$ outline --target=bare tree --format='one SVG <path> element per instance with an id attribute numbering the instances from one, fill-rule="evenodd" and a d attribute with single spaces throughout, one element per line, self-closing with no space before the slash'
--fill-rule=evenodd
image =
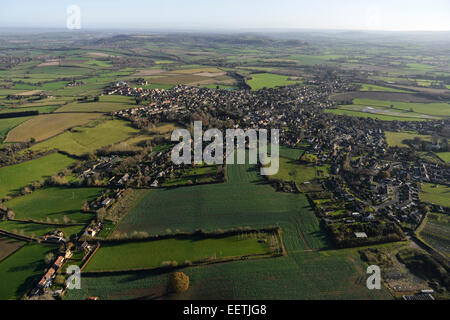
<path id="1" fill-rule="evenodd" d="M 54 253 L 50 252 L 45 255 L 44 262 L 48 265 L 52 263 L 54 261 L 55 257 Z"/>
<path id="2" fill-rule="evenodd" d="M 8 220 L 12 220 L 15 219 L 15 214 L 12 210 L 8 210 L 7 214 L 7 218 Z"/>

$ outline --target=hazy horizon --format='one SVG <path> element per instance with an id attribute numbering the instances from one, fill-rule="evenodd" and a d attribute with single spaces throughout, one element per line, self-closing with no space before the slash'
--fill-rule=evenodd
<path id="1" fill-rule="evenodd" d="M 175 0 L 170 2 L 135 0 L 120 0 L 114 1 L 98 0 L 94 1 L 82 0 L 47 0 L 39 1 L 19 0 L 12 2 L 0 1 L 0 28 L 65 28 L 68 15 L 67 6 L 76 5 L 81 9 L 81 28 L 89 30 L 149 30 L 202 31 L 206 30 L 217 31 L 263 30 L 272 31 L 299 31 L 303 30 L 332 31 L 450 31 L 450 1 L 436 0 L 429 2 L 415 0 L 379 0 L 375 1 L 361 0 L 348 0 L 345 4 L 330 0 L 318 0 L 313 3 L 302 0 L 283 0 L 276 3 L 266 0 L 248 0 L 244 1 L 232 0 L 224 2 L 200 0 L 185 1 Z"/>

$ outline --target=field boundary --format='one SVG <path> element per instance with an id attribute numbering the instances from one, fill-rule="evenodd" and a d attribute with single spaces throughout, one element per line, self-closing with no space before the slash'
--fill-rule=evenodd
<path id="1" fill-rule="evenodd" d="M 105 219 L 105 220 L 113 222 L 115 222 L 114 227 L 109 236 L 105 238 L 100 238 L 96 237 L 97 240 L 107 240 L 111 239 L 110 237 L 112 236 L 122 221 L 138 203 L 147 194 L 141 194 L 138 199 L 132 199 L 131 202 L 131 206 L 127 208 L 126 213 L 119 217 L 117 221 Z M 124 198 L 125 200 L 129 200 L 129 198 L 136 192 L 132 192 L 130 193 L 125 195 Z M 119 205 L 119 202 L 116 201 L 109 209 L 108 214 L 114 207 Z M 131 190 L 137 190 L 132 188 L 127 188 L 126 191 Z M 136 189 L 139 190 L 145 190 L 143 189 Z M 144 189 L 147 190 L 151 190 L 149 189 Z"/>
<path id="2" fill-rule="evenodd" d="M 282 254 L 268 254 L 254 254 L 242 256 L 229 257 L 225 257 L 217 259 L 213 261 L 201 262 L 192 262 L 192 264 L 184 264 L 176 266 L 169 266 L 150 268 L 144 268 L 121 270 L 116 270 L 94 271 L 83 271 L 83 275 L 96 276 L 114 275 L 131 273 L 135 273 L 149 271 L 160 271 L 163 273 L 169 272 L 190 267 L 198 267 L 231 262 L 251 260 L 270 258 L 274 258 L 281 257 Z"/>
<path id="3" fill-rule="evenodd" d="M 53 244 L 58 244 L 58 243 L 51 241 L 46 240 L 42 240 L 35 238 L 33 238 L 26 236 L 13 233 L 4 230 L 0 230 L 0 235 L 4 235 L 5 236 L 23 241 L 40 243 Z"/>
<path id="4" fill-rule="evenodd" d="M 84 268 L 92 258 L 97 251 L 100 247 L 101 246 L 100 243 L 97 243 L 97 245 L 94 251 L 91 252 L 87 258 L 86 256 L 81 267 L 80 266 L 80 270 L 83 270 Z"/>
<path id="5" fill-rule="evenodd" d="M 448 258 L 435 249 L 425 241 L 423 240 L 419 234 L 413 233 L 411 236 L 412 239 L 420 243 L 427 252 L 435 259 L 448 271 L 450 271 L 450 266 L 448 263 Z"/>
<path id="6" fill-rule="evenodd" d="M 5 165 L 0 164 L 0 168 L 8 167 L 12 166 L 17 165 L 31 161 L 36 160 L 41 158 L 55 153 L 59 153 L 59 151 L 55 149 L 51 149 L 53 150 L 50 150 L 36 154 L 36 156 L 30 159 L 26 159 L 23 161 L 17 161 L 17 162 Z M 67 154 L 66 156 L 68 156 Z"/>
<path id="7" fill-rule="evenodd" d="M 413 231 L 413 235 L 412 237 L 419 242 L 428 250 L 431 255 L 439 261 L 447 261 L 447 255 L 445 252 L 443 253 L 435 248 L 424 239 L 423 238 L 420 233 L 421 233 L 426 226 L 426 225 L 428 221 L 429 213 L 427 213 L 417 228 Z M 447 264 L 445 266 L 449 267 Z"/>
<path id="8" fill-rule="evenodd" d="M 274 233 L 280 236 L 279 232 L 277 231 L 282 229 L 279 227 L 268 227 L 264 228 L 256 229 L 234 230 L 230 230 L 222 232 L 204 232 L 203 230 L 199 230 L 192 232 L 182 232 L 174 234 L 154 235 L 150 235 L 146 237 L 132 238 L 119 239 L 109 238 L 101 239 L 103 238 L 96 238 L 95 240 L 101 243 L 115 243 L 138 242 L 143 242 L 163 240 L 170 239 L 175 238 L 173 239 L 179 238 L 177 239 L 189 238 L 193 236 L 198 236 L 202 237 L 206 239 L 211 238 L 222 238 L 242 234 L 254 233 L 257 232 Z"/>
<path id="9" fill-rule="evenodd" d="M 43 142 L 45 142 L 54 138 L 60 135 L 70 131 L 78 127 L 84 127 L 89 124 L 96 121 L 107 121 L 107 119 L 102 119 L 100 116 L 99 119 L 93 119 L 90 121 L 86 123 L 69 127 L 63 130 L 62 131 L 42 140 L 36 141 L 35 143 L 31 144 L 30 148 L 35 145 L 37 145 Z M 8 139 L 9 135 L 12 130 L 9 130 L 7 134 L 4 142 L 13 144 L 14 143 L 23 143 L 23 141 L 6 141 Z M 79 114 L 82 112 L 70 112 L 64 113 L 60 112 L 58 113 L 54 113 L 42 114 L 40 115 L 57 114 L 71 114 L 76 113 L 74 114 Z M 29 119 L 20 124 L 18 125 L 20 125 L 32 119 Z M 89 113 L 93 113 L 91 112 L 86 112 Z M 103 115 L 107 116 L 106 114 Z"/>
<path id="10" fill-rule="evenodd" d="M 142 242 L 155 241 L 174 238 L 190 238 L 195 235 L 204 237 L 206 239 L 227 237 L 242 234 L 247 234 L 257 232 L 264 232 L 277 237 L 278 249 L 265 253 L 223 257 L 212 260 L 206 259 L 200 259 L 191 263 L 186 263 L 174 266 L 171 265 L 159 267 L 143 268 L 116 270 L 92 271 L 84 271 L 84 274 L 95 275 L 122 274 L 127 273 L 149 271 L 156 271 L 167 272 L 188 267 L 204 266 L 235 261 L 243 261 L 251 259 L 276 258 L 277 257 L 286 256 L 287 252 L 284 246 L 281 230 L 278 226 L 273 228 L 258 229 L 239 231 L 230 231 L 219 234 L 215 233 L 207 234 L 209 233 L 196 232 L 187 234 L 165 235 L 139 239 L 117 240 L 98 241 L 97 247 L 85 261 L 81 269 L 85 267 L 103 243 L 119 243 Z"/>
<path id="11" fill-rule="evenodd" d="M 11 256 L 23 247 L 26 244 L 23 244 L 11 252 L 6 256 L 1 259 L 0 258 L 0 263 L 5 260 L 9 257 Z"/>
<path id="12" fill-rule="evenodd" d="M 43 222 L 35 220 L 29 219 L 31 220 L 15 219 L 9 219 L 7 220 L 12 221 L 26 223 L 30 223 L 44 225 L 54 226 L 61 227 L 80 226 L 86 226 L 86 223 L 69 223 L 65 224 L 61 223 L 51 223 Z"/>

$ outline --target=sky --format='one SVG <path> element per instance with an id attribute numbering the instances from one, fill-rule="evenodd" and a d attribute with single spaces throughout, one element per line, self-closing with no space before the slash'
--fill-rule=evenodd
<path id="1" fill-rule="evenodd" d="M 450 31 L 450 0 L 278 0 L 72 0 L 0 0 L 0 27 L 43 28 L 62 28 L 78 26 L 82 29 L 157 29 L 180 30 L 222 30 L 277 29 L 366 30 L 401 31 Z M 69 5 L 76 5 L 80 10 L 80 19 L 76 19 L 76 11 L 67 12 Z"/>

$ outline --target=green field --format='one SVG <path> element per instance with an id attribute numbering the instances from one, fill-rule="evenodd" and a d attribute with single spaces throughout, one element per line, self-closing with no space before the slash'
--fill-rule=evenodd
<path id="1" fill-rule="evenodd" d="M 298 161 L 288 159 L 279 157 L 280 164 L 279 170 L 277 174 L 269 177 L 269 179 L 280 179 L 286 181 L 293 181 L 300 184 L 306 182 L 316 179 L 316 171 L 313 165 L 307 165 L 298 163 Z"/>
<path id="2" fill-rule="evenodd" d="M 89 96 L 100 95 L 103 91 L 104 87 L 110 83 L 108 82 L 98 81 L 100 82 L 88 83 L 84 85 L 76 86 L 70 88 L 66 87 L 55 90 L 49 91 L 53 94 L 60 97 L 70 97 Z M 91 79 L 97 80 L 97 78 L 95 77 Z M 90 80 L 90 79 L 87 79 L 87 83 Z M 98 79 L 99 81 L 103 79 Z"/>
<path id="3" fill-rule="evenodd" d="M 191 184 L 202 183 L 213 182 L 217 180 L 216 175 L 218 172 L 216 166 L 198 165 L 198 166 L 182 171 L 182 176 L 179 178 L 170 179 L 166 181 L 161 185 L 165 187 L 174 186 L 193 185 Z"/>
<path id="4" fill-rule="evenodd" d="M 261 89 L 265 87 L 269 88 L 273 88 L 279 86 L 283 86 L 292 85 L 298 83 L 302 83 L 302 80 L 289 80 L 289 76 L 267 73 L 258 73 L 251 75 L 252 79 L 247 81 L 250 86 L 253 90 L 257 90 Z"/>
<path id="5" fill-rule="evenodd" d="M 326 55 L 304 55 L 296 54 L 294 55 L 288 56 L 285 58 L 289 59 L 298 60 L 299 65 L 309 65 L 309 66 L 321 64 L 333 64 L 332 60 L 343 58 L 345 58 L 345 56 L 341 55 L 336 55 L 332 54 Z"/>
<path id="6" fill-rule="evenodd" d="M 450 116 L 450 104 L 445 102 L 439 103 L 415 103 L 392 101 L 383 100 L 365 99 L 354 99 L 353 102 L 356 105 L 369 106 L 389 108 L 393 105 L 394 106 L 393 110 L 397 109 L 402 110 L 408 112 L 412 109 L 414 113 L 423 114 L 433 116 L 441 116 L 446 117 Z"/>
<path id="7" fill-rule="evenodd" d="M 305 196 L 301 194 L 293 194 L 277 192 L 260 177 L 254 166 L 246 165 L 227 165 L 228 182 L 219 184 L 203 185 L 170 189 L 158 189 L 150 191 L 132 210 L 122 221 L 116 231 L 130 233 L 134 231 L 144 231 L 150 234 L 162 234 L 180 231 L 185 232 L 191 232 L 200 229 L 207 231 L 214 231 L 218 229 L 226 230 L 246 227 L 259 228 L 277 226 L 282 227 L 285 242 L 298 242 L 304 249 L 313 248 L 318 249 L 327 247 L 326 236 L 321 231 L 318 220 L 311 209 Z"/>
<path id="8" fill-rule="evenodd" d="M 431 203 L 447 207 L 450 207 L 450 187 L 442 185 L 436 185 L 428 183 L 424 183 L 422 187 L 422 192 L 420 192 L 420 198 L 422 201 Z"/>
<path id="9" fill-rule="evenodd" d="M 100 148 L 126 139 L 139 132 L 138 130 L 131 127 L 129 122 L 120 120 L 112 120 L 103 122 L 93 127 L 84 126 L 75 128 L 70 131 L 38 144 L 34 145 L 30 149 L 34 151 L 42 151 L 56 149 L 78 156 L 92 152 Z"/>
<path id="10" fill-rule="evenodd" d="M 435 67 L 434 66 L 418 63 L 408 63 L 407 66 L 408 68 L 420 71 L 429 71 L 435 69 Z"/>
<path id="11" fill-rule="evenodd" d="M 302 149 L 296 149 L 288 148 L 281 146 L 280 145 L 279 152 L 279 156 L 290 160 L 298 160 L 302 156 L 305 151 Z"/>
<path id="12" fill-rule="evenodd" d="M 422 239 L 434 248 L 439 251 L 446 255 L 450 255 L 450 218 L 447 214 L 433 213 L 429 213 L 425 221 L 424 220 L 425 226 L 421 228 L 419 234 Z"/>
<path id="13" fill-rule="evenodd" d="M 437 153 L 437 154 L 440 158 L 446 162 L 450 162 L 450 152 L 440 152 L 442 153 Z"/>
<path id="14" fill-rule="evenodd" d="M 25 244 L 25 242 L 15 239 L 0 235 L 0 262 L 6 258 L 17 250 Z"/>
<path id="15" fill-rule="evenodd" d="M 61 151 L 31 161 L 0 168 L 0 198 L 15 195 L 32 182 L 43 181 L 79 161 L 66 181 L 79 182 L 78 173 L 91 168 L 113 184 L 127 171 L 131 176 L 127 186 L 147 186 L 162 169 L 166 173 L 158 188 L 126 189 L 122 198 L 111 206 L 101 231 L 91 242 L 102 244 L 83 271 L 81 290 L 69 290 L 64 298 L 84 300 L 95 295 L 101 299 L 226 299 L 230 300 L 265 299 L 393 299 L 388 290 L 389 276 L 383 272 L 384 285 L 381 290 L 367 290 L 367 265 L 360 256 L 362 247 L 336 250 L 322 226 L 322 211 L 353 236 L 352 227 L 372 231 L 375 224 L 350 225 L 346 218 L 352 205 L 351 201 L 339 201 L 321 185 L 335 159 L 327 160 L 334 137 L 338 139 L 338 163 L 347 153 L 346 146 L 351 144 L 350 158 L 372 158 L 381 146 L 342 139 L 343 133 L 364 134 L 366 129 L 384 129 L 388 146 L 408 147 L 404 142 L 418 137 L 429 142 L 432 134 L 444 139 L 450 114 L 449 84 L 450 64 L 444 36 L 436 34 L 425 42 L 423 36 L 405 35 L 405 41 L 397 41 L 398 36 L 321 31 L 298 33 L 182 34 L 149 33 L 125 34 L 105 32 L 10 34 L 6 31 L 0 35 L 0 114 L 16 111 L 38 111 L 40 115 L 0 120 L 0 147 L 8 146 L 4 153 L 12 162 L 43 151 Z M 202 165 L 172 167 L 155 155 L 161 151 L 169 151 L 173 144 L 164 140 L 178 126 L 189 126 L 190 120 L 201 118 L 206 126 L 281 126 L 281 141 L 301 149 L 280 148 L 280 169 L 275 176 L 261 177 L 255 165 Z M 4 204 L 15 213 L 15 220 L 0 219 L 0 231 L 36 238 L 59 229 L 73 241 L 97 215 L 82 212 L 83 201 L 95 200 L 106 188 L 49 187 L 45 185 L 29 194 L 6 199 Z M 43 264 L 46 252 L 56 252 L 60 246 L 16 240 L 0 233 L 0 299 L 17 299 L 34 286 L 49 266 Z M 170 89 L 178 85 L 236 90 L 229 95 L 196 90 L 195 97 L 188 97 L 180 90 L 146 96 L 141 105 L 167 100 L 187 108 L 145 117 L 157 127 L 138 130 L 132 125 L 145 124 L 145 119 L 133 118 L 134 124 L 106 113 L 137 106 L 135 97 L 108 94 L 107 89 L 124 80 L 131 88 Z M 447 215 L 430 212 L 415 234 L 442 254 L 450 255 L 450 219 Z M 450 207 L 450 186 L 423 184 L 420 200 Z M 168 278 L 175 269 L 159 267 L 176 265 L 191 278 L 188 292 L 176 294 L 167 292 Z M 410 163 L 426 161 L 444 166 L 425 145 L 415 152 L 401 151 L 401 161 Z M 286 255 L 274 257 L 272 236 L 245 231 L 279 226 Z M 120 167 L 93 166 L 103 154 L 120 154 L 123 163 Z M 410 241 L 369 246 L 382 249 L 393 259 L 400 248 L 410 247 Z M 416 283 L 436 287 L 430 281 L 417 279 L 419 271 L 402 265 L 397 274 L 402 278 L 414 274 Z M 342 185 L 357 200 L 368 201 L 363 186 Z M 299 193 L 282 192 L 274 179 L 296 182 Z M 252 91 L 298 84 L 298 89 L 247 93 L 246 82 Z M 76 248 L 71 264 L 81 265 L 85 252 Z M 392 162 L 388 152 L 377 159 L 382 165 Z M 366 122 L 353 118 L 344 120 L 332 114 L 369 118 Z M 435 152 L 445 161 L 450 162 L 450 152 Z M 370 119 L 403 122 L 388 126 Z M 350 173 L 343 172 L 335 180 L 352 178 Z M 148 236 L 164 236 L 162 240 L 137 239 Z M 333 109 L 333 97 L 345 104 Z M 192 98 L 200 102 L 197 109 L 188 101 Z M 351 89 L 356 83 L 362 85 L 359 93 Z M 339 136 L 327 135 L 334 126 Z M 318 144 L 323 146 L 319 152 L 311 151 Z M 426 104 L 406 101 L 433 101 Z M 141 87 L 141 78 L 149 84 Z M 300 306 L 296 316 L 303 314 Z M 256 14 L 262 9 L 255 5 Z"/>
<path id="16" fill-rule="evenodd" d="M 50 113 L 52 114 L 47 114 L 36 116 L 16 127 L 10 131 L 5 142 L 29 142 L 32 138 L 36 141 L 42 141 L 60 134 L 68 129 L 87 124 L 104 116 L 102 114 L 88 113 Z"/>
<path id="17" fill-rule="evenodd" d="M 18 193 L 20 189 L 35 181 L 42 181 L 55 174 L 61 170 L 73 164 L 75 160 L 67 156 L 58 153 L 55 153 L 33 160 L 18 164 L 0 168 L 0 198 L 10 194 Z"/>
<path id="18" fill-rule="evenodd" d="M 97 271 L 110 271 L 157 268 L 162 266 L 164 262 L 171 261 L 176 261 L 179 266 L 186 261 L 194 263 L 199 260 L 207 258 L 212 256 L 218 259 L 236 257 L 259 254 L 269 254 L 270 250 L 267 244 L 259 242 L 256 237 L 251 237 L 229 236 L 221 238 L 207 238 L 193 237 L 190 239 L 167 239 L 154 241 L 140 242 L 129 242 L 117 244 L 103 244 L 91 260 L 84 271 L 88 272 Z"/>
<path id="19" fill-rule="evenodd" d="M 40 114 L 45 114 L 50 113 L 59 108 L 59 106 L 57 105 L 50 105 L 48 106 L 42 106 L 28 107 L 12 108 L 2 109 L 0 112 L 1 113 L 21 112 L 37 111 Z"/>
<path id="20" fill-rule="evenodd" d="M 408 91 L 398 89 L 382 86 L 375 85 L 371 84 L 362 84 L 361 83 L 362 87 L 360 91 L 365 91 L 384 92 L 389 92 L 404 93 L 408 93 Z"/>
<path id="21" fill-rule="evenodd" d="M 282 227 L 283 241 L 288 252 L 287 257 L 240 261 L 197 267 L 184 268 L 183 272 L 189 275 L 191 283 L 190 288 L 186 293 L 178 295 L 166 295 L 167 273 L 149 271 L 112 276 L 91 276 L 86 272 L 82 278 L 82 290 L 69 292 L 66 299 L 84 299 L 89 296 L 98 296 L 102 299 L 152 299 L 157 298 L 180 299 L 391 299 L 386 290 L 367 290 L 365 283 L 366 275 L 366 265 L 361 262 L 357 249 L 333 250 L 326 250 L 329 246 L 308 203 L 303 195 L 276 192 L 261 179 L 253 166 L 245 165 L 227 165 L 228 183 L 172 189 L 159 189 L 150 191 L 124 219 L 119 226 L 120 232 L 136 230 L 157 234 L 165 233 L 165 228 L 183 231 L 192 231 L 198 228 L 213 230 L 219 228 L 225 229 L 248 225 L 256 228 L 265 226 L 278 225 Z M 105 268 L 120 262 L 106 256 L 104 264 Z M 172 246 L 170 250 L 177 252 L 184 246 Z M 293 152 L 293 159 L 302 154 L 300 150 Z M 148 249 L 149 255 L 154 252 Z M 111 256 L 116 254 L 111 250 Z"/>
<path id="22" fill-rule="evenodd" d="M 234 90 L 235 88 L 231 85 L 212 84 L 208 84 L 206 85 L 201 85 L 201 87 L 212 89 L 217 89 L 218 86 L 218 89 L 227 90 Z"/>
<path id="23" fill-rule="evenodd" d="M 38 238 L 48 233 L 53 231 L 58 230 L 63 232 L 66 238 L 69 238 L 79 233 L 84 227 L 79 225 L 73 226 L 58 226 L 47 224 L 36 223 L 28 222 L 22 222 L 10 220 L 5 221 L 0 221 L 0 229 L 5 231 L 25 236 Z"/>
<path id="24" fill-rule="evenodd" d="M 425 141 L 431 141 L 431 136 L 425 135 L 420 135 L 416 133 L 408 132 L 390 132 L 386 131 L 385 134 L 388 145 L 392 147 L 396 146 L 399 147 L 408 147 L 408 145 L 404 144 L 404 140 L 412 140 L 416 137 L 418 137 Z"/>
<path id="25" fill-rule="evenodd" d="M 60 106 L 75 99 L 74 97 L 65 98 L 63 97 L 50 97 L 46 98 L 40 99 L 36 101 L 29 101 L 15 105 L 11 105 L 11 107 L 18 108 L 21 110 L 23 109 L 21 108 L 39 107 L 52 106 Z"/>
<path id="26" fill-rule="evenodd" d="M 58 109 L 57 112 L 110 112 L 128 108 L 130 108 L 132 104 L 136 105 L 136 102 L 130 99 L 126 102 L 104 102 L 101 98 L 99 102 L 70 103 Z"/>
<path id="27" fill-rule="evenodd" d="M 147 85 L 141 86 L 139 86 L 143 88 L 144 89 L 148 89 L 152 90 L 157 89 L 163 89 L 167 90 L 173 88 L 174 86 L 175 85 L 167 84 L 162 84 L 152 83 Z"/>
<path id="28" fill-rule="evenodd" d="M 39 277 L 43 274 L 45 266 L 43 261 L 46 254 L 58 248 L 55 246 L 47 245 L 27 244 L 12 255 L 0 263 L 0 300 L 15 299 L 20 299 L 33 284 L 39 280 Z"/>
<path id="29" fill-rule="evenodd" d="M 6 137 L 9 131 L 20 124 L 32 118 L 33 117 L 15 117 L 17 118 L 12 118 L 0 119 L 0 146 L 3 141 Z"/>
<path id="30" fill-rule="evenodd" d="M 64 223 L 64 217 L 69 218 L 71 223 L 86 223 L 93 219 L 93 215 L 81 212 L 82 204 L 85 201 L 90 202 L 100 195 L 103 189 L 99 188 L 44 188 L 37 190 L 30 194 L 15 198 L 5 203 L 7 207 L 15 212 L 15 219 L 24 220 L 32 220 L 46 222 L 48 217 L 54 223 L 56 218 L 58 223 Z"/>
<path id="31" fill-rule="evenodd" d="M 425 121 L 427 120 L 415 117 L 408 117 L 394 116 L 378 114 L 348 110 L 342 109 L 327 109 L 326 112 L 330 112 L 339 115 L 344 115 L 357 117 L 368 118 L 377 119 L 387 121 L 395 121 L 393 120 L 400 121 Z"/>
<path id="32" fill-rule="evenodd" d="M 395 117 L 409 119 L 410 122 L 416 119 L 425 120 L 433 120 L 439 117 L 422 114 L 401 109 L 397 109 L 389 107 L 389 108 L 381 106 L 376 106 L 356 105 L 341 105 L 339 109 L 351 112 L 358 112 L 367 114 L 375 116 Z"/>
<path id="33" fill-rule="evenodd" d="M 272 299 L 276 300 L 285 299 L 344 299 L 393 299 L 384 287 L 380 290 L 368 290 L 366 286 L 366 265 L 362 263 L 356 250 L 343 250 L 319 252 L 302 252 L 301 247 L 291 247 L 286 257 L 240 261 L 197 267 L 186 268 L 181 270 L 190 276 L 190 289 L 183 294 L 167 295 L 168 274 L 151 271 L 118 275 L 93 276 L 83 273 L 81 290 L 72 290 L 68 292 L 67 299 L 83 300 L 90 296 L 98 296 L 101 300 L 112 299 L 227 299 L 235 300 L 244 299 Z"/>
<path id="34" fill-rule="evenodd" d="M 175 61 L 167 60 L 155 60 L 154 63 L 157 64 L 168 64 L 175 63 Z"/>

